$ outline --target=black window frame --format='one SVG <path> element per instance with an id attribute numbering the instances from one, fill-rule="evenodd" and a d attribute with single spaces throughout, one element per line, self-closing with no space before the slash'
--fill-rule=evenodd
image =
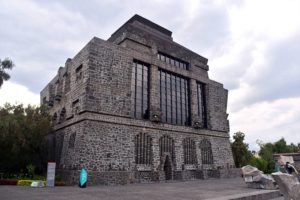
<path id="1" fill-rule="evenodd" d="M 201 82 L 198 82 L 197 80 L 197 113 L 199 117 L 201 117 L 202 122 L 202 126 L 203 128 L 207 128 L 208 127 L 207 112 L 207 107 L 206 90 L 206 84 Z"/>
<path id="2" fill-rule="evenodd" d="M 190 164 L 194 165 L 197 164 L 197 159 L 196 144 L 195 140 L 194 140 L 189 137 L 188 137 L 183 140 L 183 146 L 184 160 L 184 164 Z"/>
<path id="3" fill-rule="evenodd" d="M 158 71 L 158 87 L 159 103 L 160 109 L 162 113 L 162 122 L 170 124 L 187 126 L 191 125 L 191 110 L 190 87 L 190 79 L 181 75 L 159 68 Z M 175 91 L 174 87 L 175 84 Z"/>
<path id="4" fill-rule="evenodd" d="M 133 60 L 132 69 L 131 86 L 131 90 L 132 116 L 137 119 L 149 119 L 150 98 L 150 64 L 144 62 L 136 59 Z M 138 65 L 142 65 L 142 72 L 141 77 L 138 76 Z M 138 98 L 138 93 L 141 92 L 140 97 L 141 95 L 141 99 L 138 99 L 141 101 L 140 108 L 137 102 Z M 138 82 L 141 82 L 141 86 L 139 86 Z M 141 112 L 137 112 L 139 108 Z M 144 84 L 146 83 L 147 87 Z M 145 102 L 145 98 L 146 100 L 146 105 Z M 138 87 L 140 88 L 142 89 L 138 89 Z M 146 71 L 144 70 L 147 69 Z M 142 91 L 137 91 L 140 90 Z"/>
<path id="5" fill-rule="evenodd" d="M 167 54 L 162 52 L 158 51 L 157 56 L 158 59 L 171 65 L 178 68 L 186 70 L 190 70 L 190 66 L 189 63 L 183 60 Z"/>
<path id="6" fill-rule="evenodd" d="M 199 146 L 201 151 L 201 156 L 202 164 L 209 165 L 210 165 L 214 164 L 213 155 L 212 146 L 211 142 L 207 139 L 202 139 L 200 142 Z"/>

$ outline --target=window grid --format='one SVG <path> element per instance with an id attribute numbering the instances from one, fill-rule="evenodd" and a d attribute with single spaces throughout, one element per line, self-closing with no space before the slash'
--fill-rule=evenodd
<path id="1" fill-rule="evenodd" d="M 183 141 L 184 157 L 184 164 L 197 164 L 196 148 L 195 141 L 190 138 L 185 138 Z"/>
<path id="2" fill-rule="evenodd" d="M 187 79 L 167 72 L 163 70 L 159 69 L 159 101 L 160 109 L 162 113 L 162 122 L 166 123 L 182 125 L 189 125 L 190 121 L 189 116 L 190 116 L 189 89 L 188 81 Z"/>
<path id="3" fill-rule="evenodd" d="M 152 164 L 152 138 L 148 135 L 145 133 L 141 133 L 135 136 L 135 150 L 136 154 L 135 161 L 136 159 L 136 164 Z"/>
<path id="4" fill-rule="evenodd" d="M 173 162 L 175 161 L 175 150 L 174 139 L 169 136 L 165 135 L 163 136 L 159 139 L 160 155 L 162 157 L 164 153 L 169 153 Z"/>
<path id="5" fill-rule="evenodd" d="M 159 60 L 160 60 L 167 63 L 172 65 L 173 66 L 183 69 L 188 70 L 189 63 L 188 65 L 188 63 L 177 58 L 175 58 L 169 55 L 159 52 L 158 52 L 157 56 Z"/>
<path id="6" fill-rule="evenodd" d="M 198 109 L 198 116 L 200 116 L 202 120 L 203 126 L 203 128 L 207 128 L 207 116 L 206 103 L 205 88 L 205 84 L 197 82 L 197 93 Z"/>
<path id="7" fill-rule="evenodd" d="M 131 86 L 132 96 L 131 94 L 132 100 L 132 107 L 133 117 L 139 119 L 147 119 L 149 116 L 149 109 L 148 111 L 149 105 L 149 78 L 148 73 L 149 75 L 149 70 L 147 65 L 143 63 L 138 61 L 134 61 L 133 63 L 132 72 L 132 77 Z"/>
<path id="8" fill-rule="evenodd" d="M 213 156 L 212 151 L 211 144 L 207 139 L 203 139 L 200 143 L 201 154 L 202 158 L 202 164 L 213 164 Z"/>

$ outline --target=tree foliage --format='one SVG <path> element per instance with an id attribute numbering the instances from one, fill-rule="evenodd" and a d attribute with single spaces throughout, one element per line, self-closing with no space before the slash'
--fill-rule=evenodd
<path id="1" fill-rule="evenodd" d="M 244 143 L 245 135 L 244 133 L 240 132 L 235 132 L 233 138 L 234 140 L 232 144 L 231 143 L 233 155 L 236 167 L 242 167 L 250 163 L 252 156 L 251 152 L 249 150 L 248 144 Z"/>
<path id="2" fill-rule="evenodd" d="M 50 118 L 43 107 L 36 107 L 28 105 L 26 108 L 22 104 L 18 105 L 14 105 L 6 104 L 2 107 L 0 107 L 0 142 L 1 146 L 0 151 L 0 171 L 7 173 L 17 173 L 21 171 L 26 171 L 26 166 L 31 164 L 37 167 L 37 170 L 42 170 L 43 160 L 45 153 L 44 149 L 45 149 L 44 141 L 45 135 L 51 131 L 51 127 Z"/>
<path id="3" fill-rule="evenodd" d="M 251 159 L 249 164 L 252 166 L 256 167 L 260 170 L 266 173 L 268 172 L 268 162 L 262 158 L 258 158 L 253 156 Z"/>
<path id="4" fill-rule="evenodd" d="M 270 173 L 274 171 L 275 167 L 275 160 L 273 156 L 274 153 L 289 153 L 298 152 L 298 147 L 292 143 L 289 146 L 286 142 L 284 138 L 281 138 L 281 139 L 273 143 L 259 143 L 260 149 L 259 153 L 260 157 L 266 161 L 267 161 L 268 165 L 266 171 L 268 173 Z"/>
<path id="5" fill-rule="evenodd" d="M 10 79 L 10 76 L 5 70 L 9 69 L 10 71 L 14 66 L 13 62 L 9 58 L 5 58 L 2 62 L 0 58 L 0 89 L 4 81 L 6 81 Z"/>

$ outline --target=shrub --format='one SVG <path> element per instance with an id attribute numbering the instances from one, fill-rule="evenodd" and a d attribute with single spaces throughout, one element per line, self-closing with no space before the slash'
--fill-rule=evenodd
<path id="1" fill-rule="evenodd" d="M 17 184 L 19 186 L 30 186 L 32 182 L 32 180 L 19 180 Z"/>
<path id="2" fill-rule="evenodd" d="M 261 158 L 253 157 L 252 157 L 250 161 L 250 165 L 257 167 L 258 169 L 266 173 L 268 172 L 268 165 L 267 161 Z"/>
<path id="3" fill-rule="evenodd" d="M 34 181 L 40 181 L 38 180 L 19 180 L 17 184 L 19 186 L 31 186 L 31 183 Z M 44 186 L 45 186 L 45 181 L 42 181 Z"/>
<path id="4" fill-rule="evenodd" d="M 32 179 L 35 174 L 35 169 L 36 167 L 32 164 L 30 164 L 26 166 L 26 168 L 30 177 L 31 177 Z"/>
<path id="5" fill-rule="evenodd" d="M 46 181 L 46 177 L 45 176 L 35 175 L 33 177 L 34 180 L 39 180 Z"/>
<path id="6" fill-rule="evenodd" d="M 0 179 L 0 185 L 17 185 L 17 182 L 19 182 L 15 179 Z"/>

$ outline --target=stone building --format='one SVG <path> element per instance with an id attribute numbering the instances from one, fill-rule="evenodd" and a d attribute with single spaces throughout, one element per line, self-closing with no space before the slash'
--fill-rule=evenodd
<path id="1" fill-rule="evenodd" d="M 172 32 L 136 14 L 110 36 L 109 40 L 103 40 L 95 37 L 72 59 L 67 59 L 64 67 L 60 67 L 57 74 L 41 92 L 41 104 L 48 105 L 52 117 L 54 132 L 48 136 L 49 159 L 57 162 L 57 171 L 66 182 L 71 184 L 77 183 L 79 170 L 83 167 L 87 169 L 89 176 L 89 184 L 121 184 L 141 182 L 172 180 L 203 179 L 210 177 L 223 177 L 231 174 L 234 164 L 229 139 L 229 124 L 226 111 L 228 90 L 224 89 L 222 84 L 209 79 L 207 59 L 173 41 Z"/>
<path id="2" fill-rule="evenodd" d="M 295 152 L 293 153 L 277 153 L 273 154 L 273 158 L 274 158 L 276 162 L 278 161 L 280 156 L 285 156 L 292 157 L 294 162 L 295 163 L 292 163 L 295 167 L 298 172 L 300 172 L 300 152 Z M 298 147 L 299 149 L 299 145 L 298 143 Z"/>

